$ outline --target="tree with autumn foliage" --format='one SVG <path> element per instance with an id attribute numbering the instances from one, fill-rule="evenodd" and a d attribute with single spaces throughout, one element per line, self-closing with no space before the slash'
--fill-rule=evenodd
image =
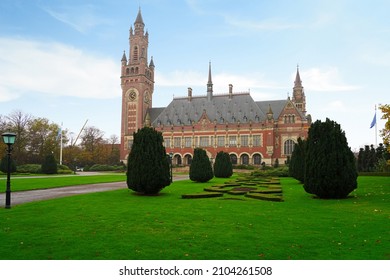
<path id="1" fill-rule="evenodd" d="M 382 112 L 383 114 L 381 119 L 387 120 L 386 121 L 384 129 L 381 130 L 381 136 L 383 137 L 383 141 L 385 145 L 386 145 L 389 152 L 390 152 L 390 105 L 388 104 L 384 104 L 386 105 L 380 105 L 379 108 Z M 387 163 L 390 164 L 390 162 Z"/>

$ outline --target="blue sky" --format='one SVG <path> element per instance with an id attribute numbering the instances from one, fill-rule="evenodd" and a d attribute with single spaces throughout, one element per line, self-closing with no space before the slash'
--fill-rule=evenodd
<path id="1" fill-rule="evenodd" d="M 307 110 L 312 116 L 313 120 L 329 118 L 339 123 L 346 134 L 350 146 L 354 151 L 366 144 L 375 143 L 375 129 L 369 129 L 374 113 L 375 104 L 389 104 L 390 44 L 390 1 L 364 1 L 348 0 L 312 1 L 298 0 L 294 1 L 210 0 L 153 0 L 1 0 L 0 5 L 0 115 L 7 115 L 16 109 L 36 117 L 44 117 L 77 134 L 85 121 L 105 132 L 106 139 L 113 134 L 120 136 L 121 93 L 120 84 L 120 61 L 124 50 L 128 53 L 129 28 L 134 23 L 139 7 L 149 34 L 149 56 L 153 56 L 156 69 L 153 107 L 167 106 L 174 96 L 186 96 L 188 86 L 193 88 L 194 95 L 205 95 L 209 60 L 212 64 L 214 93 L 228 92 L 228 84 L 232 83 L 235 91 L 250 91 L 255 100 L 285 99 L 291 93 L 298 63 L 307 101 Z M 385 126 L 377 111 L 378 131 Z"/>

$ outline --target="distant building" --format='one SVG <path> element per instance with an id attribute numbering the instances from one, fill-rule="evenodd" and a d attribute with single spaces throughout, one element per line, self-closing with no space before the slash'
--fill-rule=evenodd
<path id="1" fill-rule="evenodd" d="M 214 94 L 212 80 L 211 63 L 209 67 L 206 95 L 194 96 L 190 87 L 185 97 L 174 98 L 167 107 L 157 108 L 152 107 L 154 84 L 154 69 L 153 56 L 148 64 L 148 32 L 144 32 L 144 24 L 140 9 L 134 23 L 134 29 L 130 27 L 130 50 L 128 60 L 124 52 L 121 62 L 122 112 L 121 139 L 121 160 L 125 161 L 131 148 L 134 132 L 146 125 L 152 126 L 162 133 L 167 153 L 173 153 L 173 164 L 186 165 L 191 163 L 194 148 L 200 147 L 206 150 L 210 158 L 214 158 L 219 151 L 224 151 L 230 154 L 233 164 L 245 164 L 259 165 L 263 162 L 268 165 L 273 164 L 276 159 L 282 164 L 291 155 L 294 145 L 299 137 L 306 138 L 311 121 L 311 116 L 306 114 L 306 99 L 298 67 L 296 74 L 292 96 L 282 100 L 254 101 L 249 92 L 234 92 L 231 83 L 226 94 Z"/>

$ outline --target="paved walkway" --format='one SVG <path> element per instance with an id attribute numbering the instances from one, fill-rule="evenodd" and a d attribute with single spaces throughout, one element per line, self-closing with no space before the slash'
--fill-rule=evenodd
<path id="1" fill-rule="evenodd" d="M 120 182 L 106 183 L 84 185 L 63 187 L 59 188 L 42 189 L 36 190 L 13 192 L 11 191 L 11 206 L 24 203 L 44 200 L 75 195 L 88 193 L 99 192 L 121 189 L 128 189 L 127 185 L 125 181 Z M 185 180 L 189 178 L 188 175 L 178 175 L 173 177 L 174 181 Z M 0 193 L 0 207 L 5 208 L 5 193 Z"/>

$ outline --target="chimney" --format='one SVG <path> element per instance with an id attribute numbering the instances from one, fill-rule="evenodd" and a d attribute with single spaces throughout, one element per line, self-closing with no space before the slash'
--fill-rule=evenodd
<path id="1" fill-rule="evenodd" d="M 188 87 L 188 100 L 191 101 L 192 99 L 192 88 Z"/>
<path id="2" fill-rule="evenodd" d="M 231 84 L 229 84 L 229 97 L 231 100 L 233 93 L 233 85 Z"/>

